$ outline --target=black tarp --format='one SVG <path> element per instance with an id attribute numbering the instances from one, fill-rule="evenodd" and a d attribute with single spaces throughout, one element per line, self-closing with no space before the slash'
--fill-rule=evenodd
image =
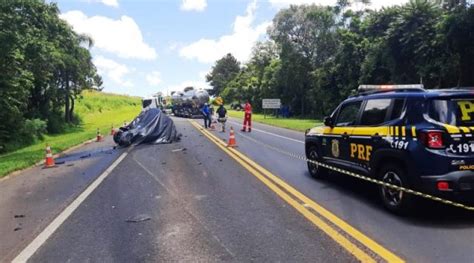
<path id="1" fill-rule="evenodd" d="M 158 109 L 153 108 L 142 112 L 128 125 L 124 127 L 121 127 L 114 137 L 114 141 L 121 146 L 128 146 L 132 144 L 139 144 L 143 143 L 158 144 L 171 143 L 179 140 L 180 136 L 177 132 L 174 122 L 171 118 Z"/>

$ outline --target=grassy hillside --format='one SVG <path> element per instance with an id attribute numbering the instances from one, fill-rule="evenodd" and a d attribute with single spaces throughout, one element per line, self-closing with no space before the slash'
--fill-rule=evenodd
<path id="1" fill-rule="evenodd" d="M 295 130 L 300 131 L 304 131 L 317 125 L 321 124 L 321 120 L 308 119 L 286 118 L 275 118 L 277 117 L 267 115 L 265 119 L 263 114 L 258 114 L 254 113 L 252 116 L 252 122 L 258 122 L 274 126 Z M 240 111 L 228 110 L 228 114 L 229 116 L 238 118 L 243 120 L 244 112 Z"/>
<path id="2" fill-rule="evenodd" d="M 124 96 L 90 91 L 82 93 L 83 98 L 76 100 L 76 113 L 80 116 L 82 123 L 80 126 L 68 129 L 65 133 L 56 135 L 46 135 L 43 140 L 29 146 L 0 156 L 0 178 L 13 171 L 28 167 L 44 158 L 45 143 L 50 143 L 54 154 L 92 138 L 96 135 L 96 129 L 100 127 L 102 134 L 108 134 L 113 123 L 115 128 L 119 126 L 125 121 L 129 121 L 135 117 L 140 111 L 141 107 L 141 102 L 139 98 L 135 97 Z"/>

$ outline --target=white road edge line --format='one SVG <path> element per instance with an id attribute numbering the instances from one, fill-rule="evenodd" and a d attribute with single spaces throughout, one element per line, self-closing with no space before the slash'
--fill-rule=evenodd
<path id="1" fill-rule="evenodd" d="M 304 144 L 306 142 L 298 140 L 291 138 L 283 136 L 273 133 L 262 130 L 256 128 L 252 128 L 252 131 L 256 131 L 270 135 L 281 138 L 296 142 Z M 233 121 L 228 121 L 231 123 L 235 123 L 233 124 L 241 125 L 238 123 Z"/>
<path id="2" fill-rule="evenodd" d="M 15 257 L 12 262 L 16 263 L 20 263 L 27 262 L 34 254 L 50 237 L 68 218 L 87 198 L 106 178 L 118 165 L 127 155 L 129 153 L 125 152 L 108 168 L 96 179 L 69 205 L 37 236 L 34 240 Z"/>

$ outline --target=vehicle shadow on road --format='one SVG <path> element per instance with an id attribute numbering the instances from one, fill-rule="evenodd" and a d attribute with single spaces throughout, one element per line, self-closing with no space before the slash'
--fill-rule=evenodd
<path id="1" fill-rule="evenodd" d="M 474 212 L 450 206 L 433 201 L 424 199 L 417 200 L 416 209 L 406 215 L 393 215 L 397 218 L 404 221 L 409 224 L 418 225 L 425 227 L 431 227 L 451 229 L 470 228 L 474 227 Z M 331 172 L 323 181 L 327 186 L 347 194 L 351 197 L 359 200 L 367 204 L 374 209 L 379 210 L 383 213 L 391 213 L 385 209 L 379 199 L 377 187 L 373 184 L 333 172 Z M 306 176 L 311 177 L 309 173 L 306 173 Z"/>

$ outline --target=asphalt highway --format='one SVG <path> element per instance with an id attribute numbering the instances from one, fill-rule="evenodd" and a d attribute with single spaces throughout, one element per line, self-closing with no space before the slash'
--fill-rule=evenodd
<path id="1" fill-rule="evenodd" d="M 393 215 L 385 210 L 379 202 L 374 186 L 333 172 L 327 180 L 316 180 L 310 177 L 305 162 L 282 154 L 270 149 L 255 144 L 254 140 L 300 155 L 304 155 L 304 134 L 266 125 L 255 123 L 252 133 L 245 133 L 239 132 L 241 120 L 231 119 L 229 124 L 237 128 L 237 138 L 240 151 L 284 180 L 315 201 L 335 214 L 403 259 L 409 262 L 474 262 L 474 217 L 473 213 L 427 201 L 421 202 L 418 210 L 411 215 L 403 217 Z M 217 133 L 222 139 L 225 135 Z"/>
<path id="2" fill-rule="evenodd" d="M 310 177 L 304 161 L 278 152 L 267 145 L 300 155 L 304 154 L 304 137 L 302 133 L 255 123 L 251 134 L 239 132 L 240 120 L 231 119 L 228 124 L 236 129 L 237 149 L 225 148 L 229 133 L 202 130 L 202 120 L 174 119 L 178 131 L 183 134 L 181 142 L 164 145 L 142 145 L 113 152 L 102 162 L 109 165 L 116 160 L 112 169 L 83 167 L 94 175 L 90 180 L 102 180 L 50 234 L 40 242 L 34 235 L 14 244 L 16 251 L 28 254 L 28 262 L 308 262 L 383 262 L 387 261 L 428 262 L 474 262 L 474 217 L 471 213 L 426 201 L 413 215 L 405 217 L 396 216 L 383 209 L 372 186 L 338 174 L 332 174 L 330 178 L 319 181 Z M 62 209 L 84 191 L 84 185 L 58 205 Z M 58 214 L 58 208 L 44 213 L 48 223 Z M 0 189 L 8 183 L 13 184 L 19 176 L 0 182 Z M 38 245 L 36 249 L 25 252 L 29 243 Z M 43 224 L 35 227 L 45 232 L 50 228 Z M 40 209 L 43 204 L 38 201 L 35 209 Z M 0 237 L 2 243 L 11 241 Z"/>
<path id="3" fill-rule="evenodd" d="M 183 136 L 181 142 L 167 145 L 143 145 L 130 150 L 127 156 L 102 183 L 31 257 L 29 262 L 219 262 L 226 261 L 243 262 L 250 261 L 351 262 L 356 261 L 351 255 L 295 211 L 205 137 L 185 119 L 176 119 L 175 123 Z"/>

